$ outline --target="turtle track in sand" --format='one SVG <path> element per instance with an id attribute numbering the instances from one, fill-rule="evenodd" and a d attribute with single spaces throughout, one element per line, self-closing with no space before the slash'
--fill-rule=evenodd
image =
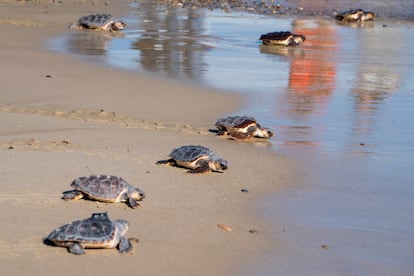
<path id="1" fill-rule="evenodd" d="M 111 126 L 119 126 L 127 128 L 134 128 L 152 130 L 163 130 L 202 135 L 208 135 L 210 131 L 206 128 L 198 128 L 187 125 L 183 125 L 171 123 L 167 124 L 158 122 L 152 122 L 131 117 L 127 115 L 102 109 L 97 111 L 81 110 L 69 110 L 49 108 L 45 109 L 35 107 L 27 106 L 0 105 L 0 112 L 4 112 L 26 114 L 33 114 L 58 118 L 75 120 L 94 123 L 105 124 Z"/>

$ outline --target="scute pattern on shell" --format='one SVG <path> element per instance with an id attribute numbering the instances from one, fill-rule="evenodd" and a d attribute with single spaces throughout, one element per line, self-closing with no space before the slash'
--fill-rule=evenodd
<path id="1" fill-rule="evenodd" d="M 83 242 L 99 244 L 103 244 L 112 240 L 115 236 L 115 228 L 113 224 L 108 217 L 106 213 L 100 213 L 98 214 L 93 214 L 89 219 L 75 221 L 64 225 L 56 229 L 49 234 L 48 239 L 55 242 L 59 243 L 59 241 L 64 242 L 72 241 L 79 242 Z"/>
<path id="2" fill-rule="evenodd" d="M 201 157 L 210 156 L 215 156 L 215 153 L 209 149 L 205 147 L 199 145 L 195 146 L 196 145 L 192 145 L 188 146 L 184 146 L 177 148 L 173 149 L 172 153 L 171 151 L 170 157 L 176 160 L 182 161 L 185 162 L 191 162 Z"/>
<path id="3" fill-rule="evenodd" d="M 274 40 L 285 40 L 289 38 L 292 34 L 291 32 L 287 31 L 285 32 L 275 32 L 264 34 L 260 36 L 259 40 L 267 39 Z"/>
<path id="4" fill-rule="evenodd" d="M 228 127 L 228 126 L 236 128 L 243 128 L 251 124 L 255 124 L 256 122 L 256 120 L 254 118 L 245 116 L 231 116 L 229 117 L 217 119 L 219 120 L 216 122 L 216 126 L 219 126 Z"/>
<path id="5" fill-rule="evenodd" d="M 99 28 L 103 26 L 112 21 L 116 21 L 115 20 L 110 14 L 90 14 L 92 15 L 83 16 L 78 20 L 78 24 L 81 26 L 84 26 L 90 28 Z"/>
<path id="6" fill-rule="evenodd" d="M 129 184 L 122 178 L 117 176 L 103 175 L 93 175 L 89 177 L 80 177 L 76 179 L 72 182 L 71 186 L 94 197 L 109 200 L 113 200 L 117 198 L 121 193 L 128 189 Z"/>

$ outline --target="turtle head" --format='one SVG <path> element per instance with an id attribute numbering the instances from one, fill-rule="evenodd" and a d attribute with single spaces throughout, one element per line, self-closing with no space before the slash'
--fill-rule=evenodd
<path id="1" fill-rule="evenodd" d="M 129 222 L 123 219 L 120 219 L 113 221 L 113 223 L 117 230 L 119 231 L 120 235 L 120 236 L 124 236 L 128 230 L 129 226 Z"/>
<path id="2" fill-rule="evenodd" d="M 228 162 L 226 160 L 219 158 L 217 159 L 216 159 L 211 162 L 210 163 L 210 168 L 214 171 L 218 172 L 222 172 L 228 168 Z"/>
<path id="3" fill-rule="evenodd" d="M 111 24 L 111 30 L 114 31 L 123 30 L 127 25 L 126 23 L 120 20 L 117 20 Z"/>
<path id="4" fill-rule="evenodd" d="M 267 128 L 264 128 L 260 129 L 260 135 L 257 135 L 263 138 L 270 138 L 274 136 L 275 134 L 271 129 Z"/>
<path id="5" fill-rule="evenodd" d="M 363 16 L 362 14 L 360 18 L 361 21 L 374 20 L 375 16 L 376 18 L 376 13 L 372 12 L 364 12 Z"/>
<path id="6" fill-rule="evenodd" d="M 139 201 L 145 198 L 146 195 L 145 192 L 138 188 L 133 188 L 131 192 L 130 192 L 128 196 L 133 199 L 137 201 Z"/>
<path id="7" fill-rule="evenodd" d="M 304 35 L 298 34 L 297 35 L 293 35 L 293 39 L 296 45 L 298 45 L 302 43 L 306 40 L 306 37 Z"/>
<path id="8" fill-rule="evenodd" d="M 274 136 L 275 134 L 271 129 L 264 127 L 263 127 L 259 124 L 257 124 L 257 128 L 255 129 L 254 136 L 262 138 L 270 138 Z"/>

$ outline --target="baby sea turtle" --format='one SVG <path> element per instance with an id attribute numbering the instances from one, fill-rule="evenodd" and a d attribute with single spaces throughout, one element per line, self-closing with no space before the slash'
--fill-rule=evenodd
<path id="1" fill-rule="evenodd" d="M 128 229 L 129 225 L 128 221 L 121 219 L 113 221 L 110 220 L 106 212 L 104 213 L 95 213 L 89 218 L 72 222 L 59 227 L 51 232 L 46 239 L 58 246 L 67 247 L 69 252 L 78 255 L 85 254 L 84 248 L 113 248 L 117 247 L 120 253 L 126 253 L 132 251 L 132 246 L 131 241 L 139 241 L 135 238 L 126 239 L 125 235 Z"/>
<path id="2" fill-rule="evenodd" d="M 70 185 L 76 190 L 67 191 L 63 193 L 62 199 L 67 200 L 77 200 L 86 196 L 91 199 L 106 202 L 127 202 L 132 209 L 140 206 L 139 201 L 145 198 L 145 194 L 141 189 L 134 187 L 128 183 L 122 178 L 117 176 L 103 175 L 93 175 L 88 177 L 80 177 L 74 180 Z"/>
<path id="3" fill-rule="evenodd" d="M 255 119 L 251 117 L 241 116 L 232 116 L 224 118 L 219 118 L 215 124 L 218 130 L 218 135 L 224 135 L 229 134 L 232 138 L 237 139 L 249 139 L 253 137 L 265 138 L 269 138 L 273 136 L 274 132 L 267 128 L 261 127 L 259 123 Z"/>
<path id="4" fill-rule="evenodd" d="M 173 149 L 173 150 L 170 154 L 171 159 L 158 161 L 157 164 L 162 164 L 173 165 L 190 169 L 189 173 L 206 173 L 211 171 L 218 172 L 222 172 L 228 168 L 228 162 L 220 157 L 214 152 L 208 148 L 198 145 L 188 145 Z"/>
<path id="5" fill-rule="evenodd" d="M 297 46 L 301 44 L 306 39 L 304 35 L 296 34 L 294 34 L 288 31 L 284 32 L 273 32 L 261 35 L 259 39 L 260 40 L 262 40 L 263 45 L 273 45 L 292 46 Z"/>
<path id="6" fill-rule="evenodd" d="M 76 22 L 68 26 L 73 29 L 88 29 L 108 31 L 117 31 L 122 30 L 126 27 L 126 23 L 120 20 L 116 19 L 109 14 L 90 14 L 92 15 L 83 16 Z"/>
<path id="7" fill-rule="evenodd" d="M 372 20 L 377 16 L 374 12 L 368 12 L 364 11 L 361 9 L 354 9 L 352 10 L 346 11 L 335 16 L 335 19 L 342 22 L 346 23 L 351 22 L 358 22 Z"/>

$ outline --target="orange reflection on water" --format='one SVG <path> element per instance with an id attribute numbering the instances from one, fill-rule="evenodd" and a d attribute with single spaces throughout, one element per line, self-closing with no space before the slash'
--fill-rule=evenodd
<path id="1" fill-rule="evenodd" d="M 295 51 L 303 51 L 302 55 L 293 55 L 290 62 L 288 82 L 286 91 L 278 100 L 279 110 L 294 120 L 308 126 L 305 130 L 298 131 L 297 125 L 286 130 L 286 135 L 293 141 L 287 141 L 288 144 L 299 139 L 302 145 L 318 145 L 314 141 L 320 141 L 320 136 L 324 131 L 323 125 L 318 127 L 311 123 L 307 123 L 306 120 L 324 112 L 326 108 L 330 98 L 336 87 L 337 68 L 336 53 L 338 41 L 336 31 L 329 22 L 322 20 L 295 20 L 293 23 L 294 28 L 291 32 L 306 35 L 306 40 L 303 45 L 296 48 Z M 305 142 L 302 137 L 307 137 Z"/>
<path id="2" fill-rule="evenodd" d="M 306 36 L 306 40 L 303 46 L 305 50 L 305 55 L 293 58 L 290 64 L 289 79 L 288 87 L 291 92 L 302 94 L 308 94 L 325 99 L 324 95 L 330 95 L 333 91 L 335 87 L 336 77 L 336 65 L 334 53 L 336 49 L 337 40 L 336 39 L 336 30 L 329 25 L 327 21 L 319 20 L 312 21 L 306 20 L 295 20 L 293 32 L 302 34 Z"/>

